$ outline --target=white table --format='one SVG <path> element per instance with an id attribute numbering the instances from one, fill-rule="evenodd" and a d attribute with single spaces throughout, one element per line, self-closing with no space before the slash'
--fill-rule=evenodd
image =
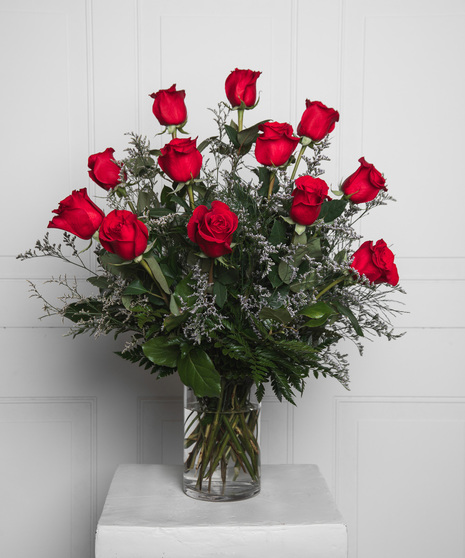
<path id="1" fill-rule="evenodd" d="M 181 489 L 182 466 L 150 465 L 120 465 L 114 476 L 97 529 L 96 540 L 96 558 L 315 558 L 345 558 L 347 554 L 347 528 L 316 465 L 266 465 L 262 467 L 262 486 L 260 494 L 248 500 L 232 502 L 208 502 L 195 500 L 186 496 Z"/>

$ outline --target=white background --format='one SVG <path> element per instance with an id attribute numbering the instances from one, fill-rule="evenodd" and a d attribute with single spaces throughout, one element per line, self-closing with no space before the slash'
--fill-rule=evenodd
<path id="1" fill-rule="evenodd" d="M 140 131 L 160 147 L 159 126 L 152 114 L 150 93 L 174 84 L 187 91 L 188 131 L 201 139 L 215 132 L 208 108 L 224 98 L 224 80 L 234 67 L 260 70 L 261 103 L 245 124 L 268 118 L 297 125 L 308 97 L 340 110 L 341 118 L 334 133 L 326 179 L 333 187 L 356 169 L 361 155 L 383 172 L 396 203 L 380 209 L 360 230 L 366 239 L 384 238 L 395 252 L 408 311 L 395 324 L 407 333 L 399 342 L 369 341 L 363 358 L 350 346 L 352 389 L 348 392 L 332 380 L 311 380 L 296 409 L 267 397 L 263 414 L 263 458 L 266 463 L 318 463 L 349 526 L 350 558 L 457 558 L 465 556 L 465 384 L 463 363 L 465 254 L 463 246 L 465 90 L 465 2 L 461 0 L 237 0 L 233 2 L 170 0 L 0 0 L 0 137 L 2 216 L 0 223 L 0 555 L 10 558 L 91 558 L 95 528 L 113 472 L 119 463 L 138 462 L 175 463 L 181 459 L 181 386 L 175 377 L 157 382 L 149 374 L 120 360 L 113 352 L 122 348 L 121 340 L 63 337 L 67 325 L 49 318 L 40 322 L 41 304 L 29 298 L 27 278 L 40 284 L 50 276 L 75 272 L 45 258 L 21 263 L 14 258 L 43 236 L 53 208 L 74 189 L 86 187 L 95 199 L 103 193 L 87 176 L 87 155 L 112 147 L 123 157 L 127 131 Z M 61 241 L 60 231 L 50 231 L 53 242 Z"/>

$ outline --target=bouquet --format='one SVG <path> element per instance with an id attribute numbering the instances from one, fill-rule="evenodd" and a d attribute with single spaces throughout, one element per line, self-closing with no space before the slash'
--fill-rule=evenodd
<path id="1" fill-rule="evenodd" d="M 256 87 L 260 72 L 236 69 L 225 80 L 226 103 L 222 102 L 212 112 L 219 133 L 200 142 L 184 135 L 187 122 L 185 91 L 172 87 L 152 94 L 154 115 L 171 139 L 160 150 L 152 148 L 146 137 L 132 133 L 126 158 L 116 161 L 112 147 L 88 157 L 89 177 L 105 191 L 110 211 L 106 213 L 89 198 L 86 188 L 74 191 L 59 204 L 47 228 L 63 230 L 64 245 L 51 242 L 49 235 L 18 258 L 50 256 L 84 267 L 96 292 L 88 296 L 80 293 L 75 283 L 62 276 L 54 280 L 67 288 L 61 304 L 48 303 L 33 284 L 33 293 L 44 301 L 46 314 L 57 314 L 71 321 L 70 334 L 129 334 L 124 349 L 116 354 L 149 370 L 159 378 L 176 373 L 197 399 L 187 439 L 186 470 L 196 470 L 198 488 L 211 481 L 218 466 L 224 486 L 228 462 L 256 479 L 259 467 L 255 408 L 248 403 L 251 387 L 260 402 L 268 382 L 279 400 L 295 401 L 309 375 L 331 377 L 348 386 L 348 358 L 338 350 L 338 342 L 349 338 L 362 350 L 361 339 L 374 334 L 395 339 L 389 316 L 396 312 L 389 296 L 401 288 L 393 254 L 384 239 L 362 241 L 353 224 L 390 199 L 383 175 L 362 157 L 357 168 L 333 190 L 321 177 L 330 135 L 339 119 L 339 113 L 321 102 L 308 100 L 295 133 L 291 124 L 268 120 L 244 125 L 258 101 Z M 96 272 L 83 261 L 79 237 L 94 246 L 97 268 Z M 220 421 L 218 412 L 245 406 L 248 413 Z"/>

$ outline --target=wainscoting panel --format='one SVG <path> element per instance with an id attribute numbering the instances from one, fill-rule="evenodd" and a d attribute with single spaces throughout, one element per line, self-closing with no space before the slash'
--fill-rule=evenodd
<path id="1" fill-rule="evenodd" d="M 352 556 L 367 558 L 379 555 L 379 548 L 383 549 L 383 556 L 402 558 L 417 556 L 432 558 L 439 556 L 461 557 L 465 551 L 463 528 L 465 521 L 464 507 L 465 501 L 465 398 L 387 398 L 339 397 L 335 399 L 336 423 L 336 495 L 339 506 L 349 526 Z"/>
<path id="2" fill-rule="evenodd" d="M 94 541 L 94 526 L 96 517 L 95 464 L 95 438 L 96 402 L 94 398 L 13 398 L 0 398 L 0 445 L 2 452 L 0 463 L 0 523 L 1 527 L 0 546 L 0 556 L 19 557 L 49 558 L 53 556 L 64 558 L 80 558 L 91 555 Z"/>

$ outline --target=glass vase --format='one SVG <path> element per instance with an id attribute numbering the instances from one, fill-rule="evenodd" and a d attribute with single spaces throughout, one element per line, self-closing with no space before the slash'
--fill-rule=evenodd
<path id="1" fill-rule="evenodd" d="M 251 385 L 234 384 L 223 386 L 220 398 L 205 397 L 197 398 L 191 389 L 186 387 L 184 391 L 184 465 L 183 488 L 185 494 L 196 499 L 212 501 L 226 501 L 246 499 L 256 495 L 260 490 L 260 455 L 259 440 L 260 418 L 260 405 L 251 389 Z"/>

